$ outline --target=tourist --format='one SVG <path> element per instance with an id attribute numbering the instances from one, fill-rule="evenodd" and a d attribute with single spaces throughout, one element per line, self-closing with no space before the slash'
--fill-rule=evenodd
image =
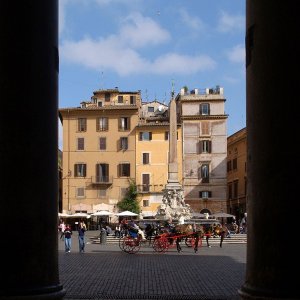
<path id="1" fill-rule="evenodd" d="M 65 249 L 66 254 L 71 252 L 72 236 L 72 232 L 71 228 L 69 224 L 66 224 L 66 226 L 64 232 Z"/>
<path id="2" fill-rule="evenodd" d="M 79 249 L 80 252 L 84 252 L 85 244 L 85 237 L 86 225 L 83 220 L 79 223 L 78 232 Z"/>

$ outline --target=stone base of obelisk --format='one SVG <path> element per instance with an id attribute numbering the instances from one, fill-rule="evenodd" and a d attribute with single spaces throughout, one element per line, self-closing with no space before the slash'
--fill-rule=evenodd
<path id="1" fill-rule="evenodd" d="M 184 195 L 182 187 L 178 181 L 174 181 L 168 180 L 168 182 L 163 190 L 163 194 L 162 203 L 158 208 L 158 212 L 155 217 L 160 220 L 167 220 L 171 219 L 178 222 L 182 223 L 186 220 L 191 218 L 191 214 L 189 205 L 186 205 L 184 201 Z"/>

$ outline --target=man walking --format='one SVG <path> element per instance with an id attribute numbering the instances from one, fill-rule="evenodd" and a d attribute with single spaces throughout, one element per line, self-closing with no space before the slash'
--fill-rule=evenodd
<path id="1" fill-rule="evenodd" d="M 85 236 L 86 226 L 84 222 L 82 220 L 79 224 L 78 233 L 79 246 L 79 250 L 80 252 L 84 252 L 85 244 Z"/>

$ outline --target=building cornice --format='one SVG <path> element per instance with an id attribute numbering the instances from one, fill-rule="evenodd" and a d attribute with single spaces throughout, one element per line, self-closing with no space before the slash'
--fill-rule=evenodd
<path id="1" fill-rule="evenodd" d="M 180 117 L 182 121 L 183 120 L 206 120 L 223 119 L 227 119 L 228 117 L 228 115 L 185 115 Z"/>

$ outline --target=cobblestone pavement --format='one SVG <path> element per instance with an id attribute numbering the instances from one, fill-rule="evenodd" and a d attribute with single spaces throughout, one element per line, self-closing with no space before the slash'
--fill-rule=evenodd
<path id="1" fill-rule="evenodd" d="M 79 253 L 77 233 L 73 233 L 71 253 L 64 253 L 64 242 L 58 239 L 59 251 L 59 266 L 60 282 L 66 291 L 65 299 L 71 300 L 88 299 L 126 299 L 135 300 L 142 299 L 183 300 L 187 299 L 224 300 L 239 299 L 238 290 L 244 282 L 246 263 L 246 244 L 224 244 L 221 249 L 217 244 L 208 249 L 204 243 L 197 253 L 183 244 L 181 253 L 176 252 L 176 248 L 171 248 L 164 254 L 155 253 L 151 246 L 144 244 L 137 254 L 128 254 L 124 252 L 116 245 L 89 244 L 89 236 L 94 233 L 88 232 L 85 253 Z"/>

